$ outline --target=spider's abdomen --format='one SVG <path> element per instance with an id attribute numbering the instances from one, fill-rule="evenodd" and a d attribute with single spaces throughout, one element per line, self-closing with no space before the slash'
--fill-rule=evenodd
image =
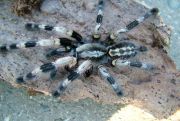
<path id="1" fill-rule="evenodd" d="M 110 47 L 108 50 L 108 53 L 110 57 L 116 57 L 123 58 L 127 58 L 135 56 L 137 54 L 137 50 L 135 45 L 132 43 L 126 42 L 122 42 L 120 43 L 119 43 Z"/>

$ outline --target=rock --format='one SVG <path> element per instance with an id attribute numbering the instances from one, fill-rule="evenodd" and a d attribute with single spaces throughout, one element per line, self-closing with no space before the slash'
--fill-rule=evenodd
<path id="1" fill-rule="evenodd" d="M 44 0 L 44 1 L 41 6 L 40 9 L 41 11 L 49 14 L 53 14 L 57 12 L 61 9 L 60 2 L 60 0 Z"/>
<path id="2" fill-rule="evenodd" d="M 32 11 L 36 9 L 37 11 L 39 9 L 41 4 L 43 0 L 15 0 L 12 6 L 12 10 L 16 15 L 21 16 L 29 15 L 33 12 Z"/>
<path id="3" fill-rule="evenodd" d="M 152 45 L 156 40 L 154 34 L 157 28 L 152 29 L 152 24 L 155 20 L 160 21 L 160 17 L 151 17 L 137 27 L 125 34 L 119 36 L 116 42 L 120 42 L 120 38 L 123 36 L 130 38 L 130 41 L 139 45 L 143 45 L 147 47 L 148 51 L 140 54 L 133 58 L 145 62 L 154 64 L 157 68 L 152 71 L 140 70 L 135 68 L 131 69 L 128 68 L 127 71 L 113 71 L 112 67 L 109 64 L 109 69 L 112 74 L 122 86 L 123 90 L 127 95 L 120 97 L 117 96 L 107 82 L 103 80 L 99 77 L 94 75 L 82 82 L 80 79 L 75 81 L 70 84 L 60 99 L 64 101 L 84 99 L 89 97 L 98 102 L 113 104 L 117 103 L 139 105 L 144 109 L 149 111 L 158 118 L 167 117 L 175 112 L 178 108 L 179 102 L 177 98 L 170 98 L 172 91 L 175 97 L 179 96 L 176 93 L 180 91 L 179 84 L 180 83 L 172 84 L 171 80 L 180 80 L 180 77 L 175 65 L 171 58 L 162 50 L 164 49 Z M 24 29 L 24 25 L 25 21 L 35 21 L 45 23 L 56 24 L 60 26 L 63 26 L 69 29 L 73 29 L 82 34 L 85 39 L 90 42 L 92 34 L 96 23 L 97 9 L 92 9 L 86 5 L 86 10 L 79 1 L 81 0 L 69 0 L 71 1 L 63 0 L 58 5 L 58 0 L 45 0 L 41 8 L 42 12 L 51 13 L 46 15 L 38 12 L 29 20 L 22 18 L 17 18 L 10 13 L 7 6 L 3 7 L 0 7 L 0 12 L 3 17 L 6 18 L 10 17 L 16 19 L 16 25 L 11 21 L 6 19 L 0 19 L 0 43 L 3 44 L 7 43 L 7 44 L 27 41 L 34 37 L 43 38 L 48 38 L 51 36 L 61 36 L 59 35 L 55 35 L 50 32 L 30 32 Z M 64 73 L 59 73 L 57 78 L 51 81 L 44 79 L 40 79 L 28 82 L 28 84 L 20 85 L 15 84 L 15 80 L 18 76 L 27 74 L 35 68 L 38 67 L 44 63 L 54 61 L 53 59 L 49 60 L 44 56 L 47 52 L 47 48 L 42 48 L 39 47 L 35 48 L 10 51 L 9 52 L 0 54 L 0 78 L 8 83 L 10 83 L 14 86 L 19 87 L 23 86 L 29 88 L 33 88 L 33 95 L 35 90 L 48 95 L 56 88 L 58 83 L 65 78 L 68 72 Z M 148 10 L 147 8 L 131 0 L 128 0 L 119 2 L 116 0 L 107 0 L 102 27 L 100 31 L 102 34 L 102 42 L 106 38 L 109 32 L 114 31 L 126 26 L 130 22 L 140 16 L 144 15 Z M 168 32 L 164 32 L 164 25 L 159 29 L 163 31 L 158 33 L 158 38 L 163 38 L 159 40 L 168 45 L 168 41 L 164 42 L 164 37 L 169 39 L 170 35 Z M 156 83 L 158 79 L 161 83 Z M 66 7 L 59 7 L 64 5 Z M 91 2 L 86 4 L 92 4 Z"/>

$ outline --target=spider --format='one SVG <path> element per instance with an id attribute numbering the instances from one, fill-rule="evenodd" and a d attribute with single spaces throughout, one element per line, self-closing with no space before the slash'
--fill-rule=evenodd
<path id="1" fill-rule="evenodd" d="M 99 30 L 102 24 L 103 18 L 104 0 L 99 0 L 98 7 L 98 14 L 96 20 L 96 25 L 94 31 L 92 35 L 93 42 L 89 43 L 85 41 L 85 40 L 79 33 L 74 30 L 68 30 L 67 28 L 60 26 L 54 26 L 32 23 L 27 23 L 25 26 L 26 29 L 30 31 L 40 31 L 38 30 L 52 31 L 63 34 L 73 39 L 65 38 L 43 39 L 36 41 L 29 41 L 21 43 L 15 43 L 8 45 L 1 45 L 0 48 L 1 51 L 5 51 L 24 48 L 41 47 L 51 47 L 60 46 L 60 48 L 49 51 L 46 56 L 49 57 L 58 56 L 62 56 L 53 62 L 46 63 L 35 69 L 29 73 L 24 76 L 20 76 L 15 80 L 19 84 L 25 83 L 28 81 L 35 79 L 39 76 L 40 77 L 44 75 L 44 74 L 51 78 L 55 77 L 58 68 L 64 68 L 70 72 L 67 78 L 62 81 L 60 81 L 55 90 L 52 90 L 52 94 L 54 97 L 58 97 L 62 95 L 65 90 L 70 83 L 80 77 L 88 77 L 92 74 L 94 70 L 98 72 L 99 75 L 111 85 L 114 91 L 118 96 L 122 96 L 123 92 L 122 87 L 118 83 L 115 78 L 111 75 L 105 65 L 108 65 L 116 67 L 120 67 L 124 66 L 135 67 L 147 70 L 152 70 L 156 66 L 144 62 L 138 61 L 128 60 L 138 54 L 138 53 L 147 51 L 147 48 L 144 46 L 140 46 L 126 39 L 123 40 L 118 43 L 115 42 L 118 34 L 128 32 L 151 16 L 154 16 L 158 14 L 158 8 L 153 8 L 144 15 L 126 25 L 126 27 L 118 30 L 108 35 L 107 39 L 104 41 L 98 41 L 101 37 Z M 68 53 L 68 56 L 62 57 L 65 53 Z"/>

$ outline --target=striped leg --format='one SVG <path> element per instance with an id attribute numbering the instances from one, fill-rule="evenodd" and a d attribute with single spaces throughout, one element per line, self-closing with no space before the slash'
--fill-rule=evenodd
<path id="1" fill-rule="evenodd" d="M 98 9 L 98 14 L 96 20 L 97 25 L 95 27 L 95 31 L 93 35 L 92 36 L 93 39 L 95 40 L 99 40 L 101 36 L 98 31 L 99 31 L 99 29 L 101 26 L 103 18 L 103 14 L 104 4 L 104 0 L 99 0 Z"/>
<path id="2" fill-rule="evenodd" d="M 67 87 L 68 85 L 69 84 L 80 76 L 82 75 L 86 75 L 89 74 L 89 71 L 92 70 L 93 66 L 91 62 L 92 61 L 86 60 L 88 61 L 85 61 L 74 71 L 70 73 L 66 79 L 62 81 L 58 87 L 52 94 L 54 97 L 57 97 L 61 95 Z"/>
<path id="3" fill-rule="evenodd" d="M 98 68 L 99 75 L 105 80 L 107 80 L 112 87 L 114 91 L 115 91 L 118 96 L 122 96 L 123 94 L 121 86 L 117 83 L 117 82 L 111 75 L 108 71 L 104 66 L 100 65 Z"/>
<path id="4" fill-rule="evenodd" d="M 121 67 L 126 66 L 135 67 L 147 70 L 151 70 L 155 68 L 155 66 L 151 64 L 146 63 L 138 61 L 124 60 L 120 59 L 116 59 L 112 61 L 112 65 L 116 67 Z"/>
<path id="5" fill-rule="evenodd" d="M 75 43 L 71 40 L 66 38 L 56 38 L 54 39 L 41 39 L 38 41 L 30 41 L 19 43 L 15 43 L 8 45 L 1 45 L 0 47 L 0 51 L 4 52 L 5 51 L 24 48 L 40 47 L 51 47 L 62 46 L 66 48 L 74 48 L 76 47 Z"/>
<path id="6" fill-rule="evenodd" d="M 54 62 L 44 64 L 39 67 L 35 69 L 34 70 L 23 77 L 23 76 L 17 78 L 16 81 L 18 83 L 23 83 L 29 80 L 35 79 L 37 77 L 42 77 L 44 75 L 50 74 L 50 77 L 53 78 L 56 74 L 57 67 L 58 68 L 66 67 L 71 68 L 75 66 L 77 62 L 77 59 L 74 57 L 67 56 L 67 57 L 60 58 L 58 59 Z"/>
<path id="7" fill-rule="evenodd" d="M 112 33 L 108 36 L 107 41 L 109 41 L 110 44 L 113 44 L 115 39 L 117 38 L 118 34 L 127 32 L 131 30 L 137 26 L 141 23 L 143 22 L 148 18 L 153 15 L 157 15 L 159 11 L 158 8 L 152 8 L 151 10 L 147 12 L 144 16 L 142 16 L 128 24 L 128 25 L 125 26 L 127 27 L 118 30 L 114 33 Z"/>
<path id="8" fill-rule="evenodd" d="M 54 31 L 58 33 L 64 34 L 75 39 L 79 42 L 81 42 L 83 38 L 82 37 L 80 34 L 73 30 L 68 30 L 67 28 L 60 26 L 54 26 L 39 24 L 29 23 L 28 22 L 25 26 L 26 29 L 32 31 L 43 30 L 50 31 Z"/>

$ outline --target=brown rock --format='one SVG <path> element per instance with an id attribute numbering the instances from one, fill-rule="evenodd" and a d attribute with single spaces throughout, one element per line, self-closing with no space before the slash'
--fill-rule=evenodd
<path id="1" fill-rule="evenodd" d="M 70 84 L 64 94 L 60 99 L 68 101 L 73 100 L 83 99 L 88 97 L 93 99 L 96 101 L 106 103 L 115 103 L 132 104 L 136 105 L 141 104 L 142 108 L 147 110 L 158 118 L 167 117 L 178 110 L 179 100 L 180 87 L 179 83 L 180 77 L 180 73 L 177 71 L 174 63 L 159 45 L 165 46 L 169 44 L 169 40 L 165 40 L 171 36 L 167 31 L 163 31 L 164 27 L 152 29 L 152 23 L 155 21 L 160 21 L 160 17 L 151 17 L 143 23 L 126 34 L 119 36 L 118 40 L 123 36 L 133 39 L 132 41 L 140 45 L 144 45 L 148 48 L 148 52 L 143 53 L 136 56 L 136 59 L 156 65 L 158 69 L 151 71 L 146 71 L 134 68 L 130 69 L 121 70 L 114 72 L 111 66 L 109 69 L 114 76 L 121 85 L 125 93 L 124 97 L 118 97 L 113 91 L 109 84 L 97 76 L 92 76 L 83 81 L 81 80 L 77 80 Z M 44 23 L 52 23 L 72 29 L 76 30 L 89 40 L 94 29 L 97 12 L 95 9 L 91 9 L 91 2 L 86 7 L 80 6 L 75 0 L 69 1 L 62 1 L 65 6 L 63 9 L 67 10 L 67 14 L 48 15 L 44 15 L 40 13 L 36 13 L 37 15 L 30 20 L 37 21 Z M 18 86 L 15 82 L 16 77 L 20 75 L 26 74 L 30 71 L 48 61 L 44 55 L 47 49 L 36 48 L 31 49 L 12 51 L 6 54 L 0 56 L 0 78 L 13 85 Z M 117 2 L 117 0 L 111 0 L 106 3 L 105 13 L 101 32 L 103 33 L 102 40 L 106 38 L 108 32 L 116 30 L 123 27 L 136 18 L 145 14 L 148 9 L 141 5 L 130 0 L 121 2 Z M 9 22 L 3 27 L 17 28 L 13 30 L 18 34 L 13 34 L 9 37 L 7 42 L 0 41 L 3 43 L 12 43 L 35 36 L 41 38 L 45 38 L 51 36 L 59 36 L 48 33 L 39 32 L 35 33 L 26 31 L 22 25 L 22 19 L 18 19 L 16 26 Z M 56 87 L 60 80 L 64 79 L 64 74 L 60 74 L 58 78 L 52 81 L 46 80 L 38 80 L 27 84 L 23 86 L 49 95 Z M 83 14 L 83 18 L 76 17 L 77 12 Z M 176 79 L 176 84 L 172 84 L 172 79 Z M 158 46 L 153 46 L 157 40 Z M 81 19 L 83 19 L 84 24 L 82 25 Z M 12 30 L 7 31 L 3 30 L 7 33 Z M 4 39 L 2 35 L 0 40 Z M 18 41 L 14 39 L 18 37 Z M 21 35 L 25 34 L 25 36 Z"/>

